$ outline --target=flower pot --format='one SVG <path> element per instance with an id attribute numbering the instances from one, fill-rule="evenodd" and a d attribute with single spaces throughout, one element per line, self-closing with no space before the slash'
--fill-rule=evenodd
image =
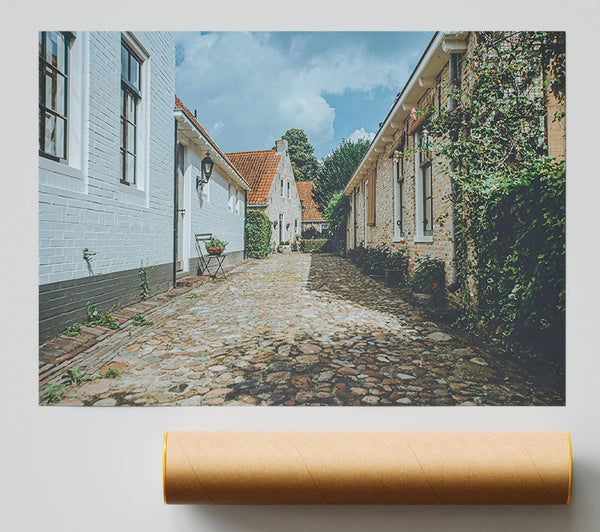
<path id="1" fill-rule="evenodd" d="M 212 255 L 217 256 L 222 254 L 222 250 L 218 247 L 207 247 L 206 249 L 209 255 Z"/>
<path id="2" fill-rule="evenodd" d="M 397 287 L 404 279 L 404 270 L 390 269 L 385 269 L 386 283 L 387 287 Z"/>

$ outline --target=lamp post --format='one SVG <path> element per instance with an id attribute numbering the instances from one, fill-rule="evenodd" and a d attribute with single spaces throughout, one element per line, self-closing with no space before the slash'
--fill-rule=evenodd
<path id="1" fill-rule="evenodd" d="M 198 188 L 202 185 L 207 184 L 212 174 L 213 167 L 215 162 L 209 157 L 210 152 L 208 150 L 206 156 L 202 159 L 201 164 L 201 176 L 197 176 L 196 183 L 196 188 Z"/>

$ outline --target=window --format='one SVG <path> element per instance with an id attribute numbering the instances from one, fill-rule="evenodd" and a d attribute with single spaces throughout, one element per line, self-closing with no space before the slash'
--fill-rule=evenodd
<path id="1" fill-rule="evenodd" d="M 281 197 L 284 197 L 284 181 L 282 178 L 280 181 L 280 193 Z"/>
<path id="2" fill-rule="evenodd" d="M 375 214 L 376 204 L 376 196 L 375 192 L 376 182 L 376 167 L 372 173 L 368 180 L 367 201 L 367 209 L 368 213 L 367 220 L 367 225 L 374 226 L 376 225 L 376 218 Z"/>
<path id="3" fill-rule="evenodd" d="M 299 233 L 298 232 L 298 220 L 296 219 L 295 218 L 294 229 L 295 234 Z"/>
<path id="4" fill-rule="evenodd" d="M 289 198 L 291 197 L 290 192 L 291 194 L 291 184 L 288 180 L 287 185 L 287 198 Z"/>
<path id="5" fill-rule="evenodd" d="M 421 174 L 422 210 L 422 226 L 424 236 L 429 236 L 433 235 L 433 218 L 432 164 L 432 149 L 431 151 L 432 140 L 425 130 L 420 136 L 421 140 L 421 150 L 419 153 Z"/>
<path id="6" fill-rule="evenodd" d="M 228 184 L 228 207 L 230 211 L 233 211 L 235 198 L 236 196 L 236 188 L 230 184 Z"/>
<path id="7" fill-rule="evenodd" d="M 126 44 L 122 42 L 121 47 L 121 159 L 121 170 L 120 175 L 122 183 L 129 185 L 136 184 L 136 145 L 138 121 L 138 103 L 141 98 L 140 87 L 140 78 L 141 62 Z"/>
<path id="8" fill-rule="evenodd" d="M 40 32 L 39 38 L 39 154 L 58 161 L 67 159 L 68 119 L 69 63 L 69 49 L 73 39 L 73 34 L 66 32 Z"/>
<path id="9" fill-rule="evenodd" d="M 398 240 L 404 236 L 404 186 L 403 165 L 402 158 L 396 163 L 394 163 L 395 185 L 394 210 L 395 216 L 394 239 Z"/>

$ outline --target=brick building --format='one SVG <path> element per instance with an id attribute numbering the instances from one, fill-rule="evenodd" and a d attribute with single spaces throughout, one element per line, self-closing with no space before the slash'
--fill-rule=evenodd
<path id="1" fill-rule="evenodd" d="M 270 150 L 228 153 L 227 156 L 251 188 L 247 196 L 247 209 L 263 209 L 272 223 L 272 242 L 277 244 L 282 241 L 293 241 L 301 230 L 301 208 L 297 185 L 289 157 L 287 139 L 277 140 L 275 150 Z"/>
<path id="2" fill-rule="evenodd" d="M 468 83 L 469 75 L 468 67 L 461 64 L 460 57 L 472 53 L 475 43 L 475 35 L 471 32 L 438 32 L 434 36 L 405 86 L 400 93 L 363 158 L 345 188 L 344 193 L 349 199 L 350 211 L 347 221 L 347 250 L 359 245 L 370 246 L 384 245 L 392 249 L 405 248 L 412 267 L 419 258 L 427 256 L 438 258 L 445 262 L 446 284 L 451 284 L 455 279 L 453 211 L 451 200 L 452 185 L 449 177 L 444 171 L 444 161 L 432 151 L 418 150 L 407 158 L 394 160 L 393 155 L 396 150 L 402 152 L 420 145 L 427 145 L 430 139 L 419 112 L 431 105 L 439 109 L 451 105 L 449 90 L 460 83 Z M 565 139 L 564 124 L 549 123 L 547 132 L 550 155 L 556 157 L 565 154 Z M 550 95 L 549 112 L 556 110 L 556 104 Z M 411 118 L 413 108 L 417 111 Z"/>
<path id="3" fill-rule="evenodd" d="M 301 204 L 302 220 L 302 225 L 301 229 L 304 230 L 312 227 L 320 232 L 328 228 L 328 223 L 323 214 L 319 206 L 313 199 L 313 194 L 314 182 L 310 181 L 300 181 L 296 183 Z"/>
<path id="4" fill-rule="evenodd" d="M 60 332 L 70 323 L 86 321 L 86 303 L 95 304 L 102 310 L 140 298 L 140 268 L 147 267 L 149 288 L 154 292 L 167 287 L 172 280 L 174 203 L 173 198 L 174 154 L 175 42 L 171 32 L 41 32 L 39 36 L 40 89 L 39 98 L 39 322 L 40 340 Z"/>

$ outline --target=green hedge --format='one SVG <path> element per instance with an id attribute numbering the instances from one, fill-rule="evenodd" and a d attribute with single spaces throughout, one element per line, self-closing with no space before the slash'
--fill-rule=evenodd
<path id="1" fill-rule="evenodd" d="M 300 243 L 300 250 L 306 253 L 319 252 L 327 242 L 327 238 L 323 238 L 319 239 L 303 239 Z"/>
<path id="2" fill-rule="evenodd" d="M 245 227 L 246 237 L 246 248 L 248 257 L 262 259 L 266 258 L 269 254 L 272 229 L 271 223 L 264 211 L 258 210 L 249 210 L 246 215 L 246 223 Z"/>

